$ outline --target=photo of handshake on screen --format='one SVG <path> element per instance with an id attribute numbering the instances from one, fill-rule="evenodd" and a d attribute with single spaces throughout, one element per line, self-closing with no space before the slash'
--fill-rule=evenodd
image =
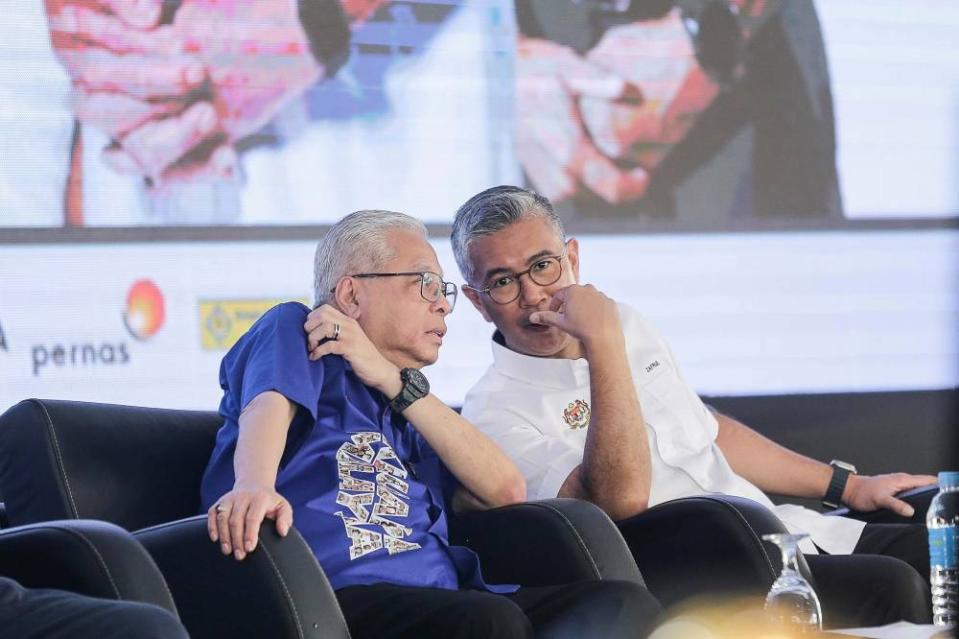
<path id="1" fill-rule="evenodd" d="M 116 172 L 141 176 L 154 188 L 175 181 L 228 177 L 237 172 L 237 142 L 263 128 L 285 104 L 334 71 L 315 53 L 324 36 L 323 26 L 304 29 L 303 2 L 282 0 L 45 0 L 53 46 L 74 85 L 74 114 L 82 124 L 104 131 L 112 141 L 102 152 L 103 161 Z M 612 204 L 643 198 L 652 174 L 672 147 L 681 141 L 719 93 L 719 83 L 698 64 L 695 48 L 680 10 L 674 7 L 661 16 L 609 26 L 588 51 L 580 52 L 547 37 L 517 36 L 515 74 L 515 141 L 518 160 L 535 189 L 556 202 L 588 191 Z M 316 21 L 342 20 L 346 35 L 387 0 L 327 2 L 312 0 L 305 5 L 334 5 L 337 15 L 316 15 Z"/>
<path id="2" fill-rule="evenodd" d="M 260 129 L 289 101 L 325 75 L 324 66 L 313 52 L 294 0 L 45 0 L 52 42 L 57 57 L 66 68 L 73 84 L 74 114 L 81 123 L 104 131 L 113 142 L 101 152 L 104 162 L 118 172 L 143 176 L 150 184 L 233 175 L 237 167 L 235 143 Z"/>

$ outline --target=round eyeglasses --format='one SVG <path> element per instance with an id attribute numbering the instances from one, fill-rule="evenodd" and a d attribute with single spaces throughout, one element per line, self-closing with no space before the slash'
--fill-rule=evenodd
<path id="1" fill-rule="evenodd" d="M 478 288 L 466 285 L 470 289 L 479 293 L 485 293 L 496 303 L 503 305 L 508 304 L 518 299 L 521 293 L 521 286 L 519 278 L 527 274 L 531 281 L 540 286 L 550 286 L 559 280 L 562 274 L 562 260 L 566 255 L 564 250 L 564 254 L 540 257 L 526 270 L 515 273 L 501 275 L 492 280 L 486 288 Z"/>
<path id="2" fill-rule="evenodd" d="M 441 280 L 441 276 L 433 272 L 426 271 L 422 272 L 400 272 L 378 273 L 358 273 L 349 275 L 349 277 L 360 278 L 411 277 L 419 277 L 420 283 L 420 294 L 423 299 L 431 303 L 436 302 L 441 297 L 445 297 L 450 308 L 450 313 L 455 307 L 458 291 L 454 283 Z"/>

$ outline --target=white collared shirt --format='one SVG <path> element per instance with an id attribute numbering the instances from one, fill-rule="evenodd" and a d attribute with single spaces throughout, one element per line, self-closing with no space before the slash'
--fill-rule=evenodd
<path id="1" fill-rule="evenodd" d="M 749 498 L 773 510 L 791 532 L 808 532 L 817 545 L 832 554 L 852 553 L 865 524 L 848 518 L 830 517 L 796 505 L 775 506 L 761 490 L 733 471 L 716 443 L 718 425 L 715 417 L 681 376 L 666 342 L 636 311 L 622 304 L 618 307 L 626 342 L 627 354 L 649 440 L 652 477 L 649 506 L 687 496 L 720 493 Z M 569 360 L 533 357 L 519 354 L 493 341 L 493 364 L 465 397 L 462 414 L 504 449 L 518 465 L 526 480 L 530 499 L 554 498 L 570 473 L 581 463 L 587 434 L 590 393 L 588 362 L 584 359 Z M 816 552 L 807 540 L 802 546 L 804 552 Z"/>

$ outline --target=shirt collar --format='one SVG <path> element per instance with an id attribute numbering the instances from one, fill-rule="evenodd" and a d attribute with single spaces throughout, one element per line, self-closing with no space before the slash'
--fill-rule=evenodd
<path id="1" fill-rule="evenodd" d="M 508 377 L 539 386 L 561 389 L 566 389 L 572 386 L 588 385 L 589 381 L 588 361 L 584 358 L 572 359 L 537 357 L 521 354 L 507 348 L 501 333 L 497 329 L 492 336 L 493 367 L 500 373 Z"/>

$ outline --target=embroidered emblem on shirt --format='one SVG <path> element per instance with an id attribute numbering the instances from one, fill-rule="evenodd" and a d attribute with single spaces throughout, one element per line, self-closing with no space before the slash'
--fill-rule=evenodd
<path id="1" fill-rule="evenodd" d="M 588 404 L 583 400 L 578 399 L 573 402 L 569 403 L 563 414 L 564 420 L 571 429 L 585 428 L 589 424 L 590 414 L 590 409 Z"/>
<path id="2" fill-rule="evenodd" d="M 406 480 L 408 474 L 392 448 L 375 431 L 351 434 L 351 441 L 342 443 L 336 454 L 339 489 L 335 502 L 349 509 L 350 514 L 340 511 L 334 513 L 342 519 L 346 534 L 351 543 L 349 551 L 351 561 L 384 548 L 391 555 L 418 549 L 421 545 L 401 539 L 412 535 L 413 529 L 389 518 L 406 518 L 409 514 L 409 503 L 405 500 L 410 488 Z M 358 478 L 357 474 L 369 476 Z"/>

